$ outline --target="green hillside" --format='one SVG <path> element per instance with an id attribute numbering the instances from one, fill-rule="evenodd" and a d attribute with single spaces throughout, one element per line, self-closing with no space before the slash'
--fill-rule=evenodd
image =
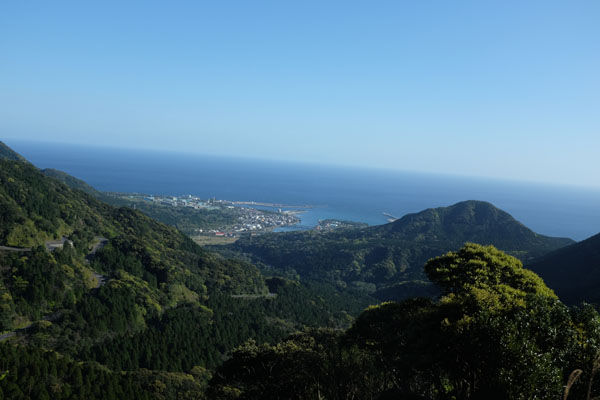
<path id="1" fill-rule="evenodd" d="M 30 269 L 38 262 L 56 265 L 56 271 L 51 268 L 45 272 L 50 276 L 56 272 L 59 286 L 84 286 L 92 284 L 90 276 L 95 272 L 107 276 L 109 288 L 126 282 L 128 287 L 143 291 L 145 302 L 158 310 L 184 302 L 205 299 L 213 288 L 225 293 L 262 293 L 267 289 L 258 271 L 250 264 L 224 259 L 219 255 L 205 251 L 180 232 L 129 208 L 116 208 L 100 202 L 86 193 L 72 189 L 54 179 L 48 178 L 30 164 L 0 159 L 0 244 L 32 250 L 19 252 L 4 252 L 4 261 L 15 268 Z M 17 294 L 21 276 L 13 270 L 4 275 L 5 288 Z M 46 252 L 44 244 L 62 237 L 68 238 L 74 247 L 68 245 L 51 253 Z M 90 264 L 86 257 L 87 253 L 102 236 L 108 238 L 107 244 L 96 253 Z M 53 307 L 48 301 L 43 312 L 51 312 L 62 304 L 53 300 Z M 13 320 L 25 319 L 32 316 L 18 313 L 18 306 Z M 23 281 L 33 285 L 39 284 L 33 275 Z"/>
<path id="2" fill-rule="evenodd" d="M 219 254 L 199 247 L 183 233 L 130 208 L 107 205 L 87 191 L 85 183 L 60 172 L 40 171 L 28 162 L 0 158 L 0 399 L 256 399 L 357 398 L 501 399 L 559 398 L 571 370 L 583 368 L 582 381 L 587 380 L 600 343 L 600 317 L 592 306 L 568 309 L 534 272 L 522 268 L 521 261 L 490 246 L 462 243 L 466 241 L 493 243 L 524 260 L 573 241 L 539 236 L 488 203 L 471 201 L 409 215 L 389 225 L 324 233 L 300 232 L 244 238 Z M 564 260 L 597 261 L 597 237 L 551 253 L 547 259 L 568 252 Z M 437 299 L 414 299 L 364 308 L 375 301 L 369 292 L 386 299 L 441 294 Z M 575 384 L 569 399 L 585 399 L 587 385 Z M 591 385 L 593 394 L 600 392 L 600 384 Z"/>
<path id="3" fill-rule="evenodd" d="M 453 248 L 457 248 L 469 240 L 484 244 L 492 244 L 501 249 L 522 259 L 529 259 L 567 245 L 573 243 L 572 239 L 550 237 L 538 234 L 519 222 L 506 212 L 495 207 L 491 203 L 480 201 L 464 201 L 451 206 L 425 210 L 419 213 L 407 215 L 393 223 L 378 227 L 371 228 L 373 232 L 400 240 L 413 240 L 417 242 L 428 243 L 441 242 Z"/>
<path id="4" fill-rule="evenodd" d="M 541 276 L 551 288 L 553 288 L 562 300 L 570 304 L 577 304 L 583 301 L 595 303 L 600 303 L 600 247 L 600 233 L 585 240 L 560 249 L 527 263 L 527 267 Z"/>
<path id="5" fill-rule="evenodd" d="M 471 242 L 494 245 L 524 261 L 572 243 L 570 239 L 547 237 L 533 232 L 504 211 L 498 209 L 489 203 L 478 201 L 465 201 L 449 207 L 430 209 L 414 214 L 410 214 L 390 224 L 359 229 L 325 233 L 313 232 L 294 232 L 243 238 L 230 246 L 232 250 L 246 254 L 254 262 L 264 265 L 265 270 L 310 279 L 319 279 L 334 282 L 339 286 L 365 290 L 373 293 L 380 299 L 397 299 L 434 293 L 423 272 L 422 266 L 430 258 L 460 247 L 466 242 Z"/>
<path id="6" fill-rule="evenodd" d="M 40 393 L 50 393 L 52 382 L 43 380 L 32 386 L 22 379 L 38 379 L 42 373 L 32 365 L 40 362 L 52 369 L 89 376 L 82 380 L 47 372 L 64 388 L 63 394 L 52 393 L 51 398 L 200 398 L 212 368 L 219 366 L 227 352 L 251 337 L 261 343 L 271 342 L 306 326 L 345 327 L 367 303 L 331 290 L 324 284 L 299 284 L 285 279 L 266 281 L 256 267 L 246 262 L 226 258 L 198 246 L 183 233 L 130 208 L 111 206 L 80 190 L 72 189 L 57 179 L 47 176 L 28 162 L 0 159 L 0 310 L 0 349 L 4 357 L 0 366 L 8 371 L 0 383 L 0 394 L 11 393 L 10 398 L 30 398 L 33 388 Z M 85 387 L 90 377 L 97 376 L 109 383 L 110 390 Z M 80 370 L 81 362 L 91 367 Z"/>

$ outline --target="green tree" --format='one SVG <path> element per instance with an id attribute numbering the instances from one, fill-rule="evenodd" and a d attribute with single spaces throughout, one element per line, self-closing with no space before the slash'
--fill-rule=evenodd
<path id="1" fill-rule="evenodd" d="M 526 296 L 532 294 L 553 299 L 557 298 L 553 291 L 545 285 L 542 279 L 530 270 L 524 269 L 521 261 L 497 249 L 493 246 L 484 246 L 472 243 L 466 243 L 458 252 L 449 252 L 444 255 L 429 260 L 425 265 L 425 270 L 429 279 L 438 285 L 446 298 L 442 301 L 461 301 L 489 311 L 507 309 L 516 306 L 525 306 Z"/>
<path id="2" fill-rule="evenodd" d="M 561 391 L 564 364 L 574 343 L 575 333 L 568 310 L 535 274 L 523 269 L 520 261 L 490 246 L 483 246 L 468 243 L 461 249 L 430 260 L 424 268 L 432 281 L 440 286 L 443 296 L 436 302 L 425 299 L 414 299 L 399 303 L 386 303 L 369 309 L 360 316 L 348 334 L 353 341 L 376 356 L 380 369 L 387 372 L 385 391 L 390 393 L 419 395 L 434 399 L 521 399 L 558 397 Z"/>
<path id="3" fill-rule="evenodd" d="M 319 330 L 293 335 L 276 345 L 258 345 L 253 341 L 249 341 L 232 352 L 232 357 L 219 368 L 211 382 L 209 397 L 221 399 L 346 399 L 352 398 L 373 399 L 377 392 L 376 388 L 380 386 L 380 373 L 372 367 L 373 361 L 368 355 L 357 348 L 341 341 L 341 333 L 329 330 Z"/>

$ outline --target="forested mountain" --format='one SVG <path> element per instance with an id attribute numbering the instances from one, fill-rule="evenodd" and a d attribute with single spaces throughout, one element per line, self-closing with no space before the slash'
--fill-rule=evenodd
<path id="1" fill-rule="evenodd" d="M 336 283 L 339 287 L 361 288 L 382 299 L 397 299 L 434 293 L 422 270 L 423 264 L 430 258 L 460 247 L 466 242 L 491 244 L 521 259 L 526 260 L 572 243 L 570 239 L 542 236 L 530 230 L 507 213 L 486 202 L 478 201 L 464 201 L 452 206 L 425 210 L 419 213 L 407 215 L 392 223 L 360 229 L 329 232 L 294 232 L 242 238 L 229 248 L 248 255 L 253 262 L 259 263 L 277 273 L 309 279 L 320 279 Z"/>
<path id="2" fill-rule="evenodd" d="M 31 164 L 0 159 L 0 208 L 3 212 L 0 216 L 0 245 L 32 248 L 31 254 L 36 254 L 36 247 L 44 245 L 46 241 L 59 239 L 64 236 L 72 241 L 74 248 L 73 254 L 82 263 L 87 249 L 93 246 L 96 237 L 106 237 L 111 240 L 95 257 L 92 267 L 101 268 L 108 273 L 122 270 L 153 282 L 166 285 L 161 290 L 180 283 L 200 297 L 206 294 L 207 286 L 219 282 L 221 288 L 227 287 L 234 291 L 248 292 L 264 291 L 265 287 L 257 271 L 252 265 L 226 260 L 197 246 L 188 238 L 178 231 L 131 209 L 111 207 L 80 191 L 73 190 L 57 181 L 46 177 Z M 240 280 L 233 283 L 232 276 Z M 82 269 L 90 268 L 83 264 Z"/>
<path id="3" fill-rule="evenodd" d="M 45 175 L 28 162 L 0 159 L 0 318 L 1 340 L 12 342 L 0 345 L 3 358 L 0 367 L 7 371 L 0 383 L 0 393 L 13 398 L 201 398 L 211 368 L 218 366 L 229 350 L 251 338 L 263 343 L 277 340 L 304 326 L 344 327 L 352 321 L 348 313 L 356 314 L 368 304 L 329 290 L 325 284 L 303 285 L 283 279 L 266 281 L 254 266 L 246 262 L 228 259 L 200 247 L 182 233 L 129 208 L 109 206 L 83 191 L 72 189 L 58 180 Z M 93 386 L 94 377 L 107 384 L 104 388 Z"/>
<path id="4" fill-rule="evenodd" d="M 585 240 L 557 250 L 528 263 L 526 267 L 539 274 L 564 302 L 571 304 L 576 304 L 583 301 L 595 303 L 600 303 L 600 233 Z"/>
<path id="5" fill-rule="evenodd" d="M 600 317 L 592 305 L 567 308 L 536 274 L 523 268 L 520 260 L 491 246 L 462 242 L 470 240 L 493 243 L 524 259 L 571 242 L 535 234 L 503 212 L 486 203 L 473 201 L 411 215 L 389 225 L 319 234 L 314 232 L 268 235 L 241 240 L 240 246 L 223 252 L 254 258 L 267 279 L 255 265 L 201 248 L 182 233 L 129 208 L 109 206 L 88 193 L 84 183 L 61 173 L 45 173 L 15 156 L 0 161 L 0 399 L 391 399 L 541 399 L 561 397 L 572 370 L 579 379 L 568 384 L 568 399 L 582 399 L 600 393 L 598 380 L 591 382 L 600 349 Z M 540 260 L 577 261 L 576 265 L 591 264 L 581 281 L 589 280 L 597 257 L 598 236 L 551 254 Z M 385 303 L 364 309 L 373 299 L 365 295 L 375 289 L 381 296 L 398 297 L 436 292 L 441 296 Z"/>
<path id="6" fill-rule="evenodd" d="M 397 240 L 412 240 L 416 242 L 431 243 L 439 242 L 456 249 L 468 241 L 486 244 L 492 244 L 506 252 L 522 259 L 528 259 L 575 242 L 570 239 L 544 236 L 534 232 L 505 212 L 484 201 L 464 201 L 451 206 L 430 209 L 414 214 L 409 214 L 392 223 L 378 227 L 366 228 L 378 235 L 391 237 Z"/>

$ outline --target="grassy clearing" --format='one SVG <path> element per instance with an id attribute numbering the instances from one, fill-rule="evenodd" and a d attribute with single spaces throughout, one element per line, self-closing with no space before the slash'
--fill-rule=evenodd
<path id="1" fill-rule="evenodd" d="M 210 236 L 202 235 L 190 236 L 195 242 L 201 246 L 214 245 L 224 245 L 233 243 L 239 239 L 235 237 Z"/>

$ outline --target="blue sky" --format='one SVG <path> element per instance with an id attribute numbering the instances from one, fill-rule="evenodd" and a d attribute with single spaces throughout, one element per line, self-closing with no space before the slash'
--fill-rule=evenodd
<path id="1" fill-rule="evenodd" d="M 145 148 L 446 173 L 593 186 L 600 185 L 600 1 L 444 1 L 323 2 L 201 1 L 0 2 L 0 140 L 20 139 Z"/>

